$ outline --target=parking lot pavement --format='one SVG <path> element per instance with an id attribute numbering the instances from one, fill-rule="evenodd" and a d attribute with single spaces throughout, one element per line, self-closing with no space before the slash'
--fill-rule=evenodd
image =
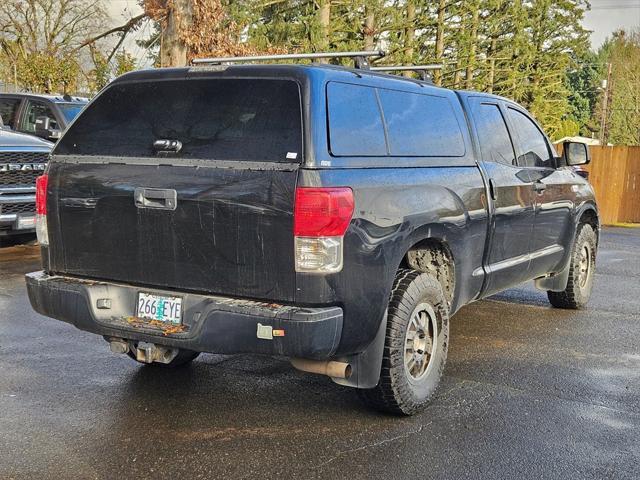
<path id="1" fill-rule="evenodd" d="M 471 479 L 489 478 L 640 479 L 640 229 L 606 229 L 602 235 L 593 300 L 586 311 L 551 310 L 544 294 L 527 285 L 465 307 L 452 320 L 449 360 L 439 393 L 424 413 L 408 419 L 379 415 L 361 406 L 352 390 L 339 387 L 327 379 L 294 371 L 285 360 L 253 356 L 201 356 L 189 368 L 168 370 L 139 366 L 123 356 L 112 355 L 103 339 L 35 314 L 30 308 L 21 274 L 38 268 L 37 251 L 31 246 L 0 249 L 0 479 L 123 478 L 298 478 L 403 479 L 410 478 Z"/>

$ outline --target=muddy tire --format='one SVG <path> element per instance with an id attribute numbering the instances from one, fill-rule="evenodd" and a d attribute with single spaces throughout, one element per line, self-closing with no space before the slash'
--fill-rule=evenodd
<path id="1" fill-rule="evenodd" d="M 380 380 L 375 388 L 358 390 L 359 397 L 369 406 L 380 411 L 401 415 L 411 415 L 419 412 L 425 407 L 438 386 L 446 362 L 449 332 L 449 315 L 448 304 L 439 282 L 432 274 L 403 269 L 397 273 L 388 308 L 387 327 Z"/>
<path id="2" fill-rule="evenodd" d="M 173 368 L 186 365 L 190 363 L 200 355 L 200 352 L 193 351 L 189 350 L 180 350 L 175 358 L 171 362 L 166 364 L 157 362 L 150 363 L 140 362 L 136 359 L 135 353 L 130 349 L 127 353 L 127 355 L 139 364 L 156 368 Z"/>
<path id="3" fill-rule="evenodd" d="M 580 309 L 585 307 L 590 297 L 592 291 L 595 268 L 595 263 L 597 247 L 597 238 L 592 226 L 588 224 L 581 224 L 577 233 L 572 252 L 568 282 L 565 290 L 560 292 L 548 291 L 547 294 L 551 305 L 557 308 L 570 309 Z"/>

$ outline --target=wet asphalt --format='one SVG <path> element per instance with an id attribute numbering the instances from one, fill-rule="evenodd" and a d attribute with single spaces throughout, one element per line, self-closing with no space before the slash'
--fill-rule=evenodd
<path id="1" fill-rule="evenodd" d="M 187 369 L 165 370 L 141 366 L 124 356 L 112 354 L 102 339 L 32 312 L 25 293 L 23 273 L 38 269 L 38 249 L 21 245 L 0 249 L 0 479 L 272 478 L 427 479 L 640 479 L 640 229 L 609 229 L 602 233 L 593 300 L 585 311 L 551 310 L 544 294 L 527 285 L 467 306 L 453 317 L 448 365 L 438 393 L 424 413 L 411 418 L 388 417 L 365 409 L 352 390 L 337 386 L 328 379 L 296 372 L 285 360 L 266 357 L 202 355 Z"/>

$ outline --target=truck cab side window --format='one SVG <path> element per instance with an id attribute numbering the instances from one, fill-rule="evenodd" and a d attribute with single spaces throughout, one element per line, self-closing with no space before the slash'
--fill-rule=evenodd
<path id="1" fill-rule="evenodd" d="M 0 116 L 5 126 L 9 126 L 11 129 L 15 129 L 15 123 L 16 115 L 18 108 L 20 104 L 20 99 L 15 99 L 5 98 L 0 100 Z"/>
<path id="2" fill-rule="evenodd" d="M 36 118 L 44 116 L 50 118 L 50 128 L 59 129 L 55 115 L 49 106 L 41 102 L 33 101 L 29 101 L 22 124 L 22 131 L 30 133 L 35 133 L 36 129 Z"/>
<path id="3" fill-rule="evenodd" d="M 512 108 L 508 108 L 508 115 L 517 135 L 520 149 L 519 148 L 518 165 L 525 167 L 542 167 L 553 168 L 553 159 L 546 140 L 544 136 L 534 122 L 523 113 Z"/>
<path id="4" fill-rule="evenodd" d="M 486 103 L 479 103 L 475 105 L 474 112 L 482 155 L 484 161 L 491 161 L 509 165 L 516 165 L 514 150 L 508 130 L 498 105 Z"/>

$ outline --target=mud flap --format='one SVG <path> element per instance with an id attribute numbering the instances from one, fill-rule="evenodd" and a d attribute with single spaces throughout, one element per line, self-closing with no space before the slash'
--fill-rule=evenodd
<path id="1" fill-rule="evenodd" d="M 378 383 L 380 377 L 384 347 L 386 333 L 387 319 L 387 312 L 386 309 L 384 315 L 374 339 L 364 351 L 358 354 L 341 357 L 335 360 L 351 364 L 352 370 L 352 375 L 348 378 L 331 378 L 335 383 L 346 386 L 363 389 L 367 389 L 375 387 Z"/>
<path id="2" fill-rule="evenodd" d="M 568 260 L 563 269 L 559 272 L 548 276 L 537 278 L 534 281 L 535 287 L 540 290 L 545 291 L 549 291 L 560 292 L 565 290 L 567 286 L 569 277 L 572 256 L 570 253 Z"/>

